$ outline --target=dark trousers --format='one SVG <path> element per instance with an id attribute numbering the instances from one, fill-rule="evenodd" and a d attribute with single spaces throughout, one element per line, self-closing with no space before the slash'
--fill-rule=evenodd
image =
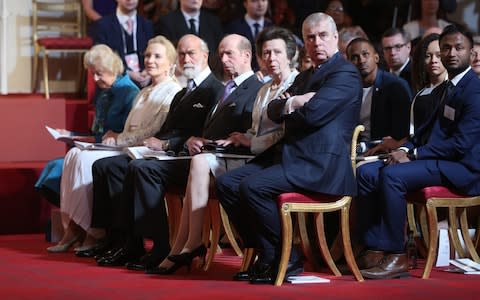
<path id="1" fill-rule="evenodd" d="M 357 170 L 358 194 L 356 200 L 356 222 L 355 226 L 357 234 L 363 244 L 370 249 L 399 253 L 404 252 L 405 242 L 406 204 L 406 196 L 409 191 L 415 191 L 428 186 L 445 185 L 449 184 L 439 170 L 437 160 L 417 160 L 410 162 L 387 166 L 382 162 L 375 162 L 362 165 Z"/>
<path id="2" fill-rule="evenodd" d="M 246 239 L 247 246 L 254 244 L 257 249 L 261 252 L 261 260 L 267 263 L 278 260 L 281 249 L 281 226 L 277 203 L 277 198 L 279 194 L 286 192 L 298 191 L 298 188 L 289 183 L 285 177 L 283 168 L 280 164 L 276 164 L 269 166 L 259 163 L 250 163 L 245 166 L 227 173 L 217 179 L 217 186 L 218 196 L 220 201 L 244 239 Z"/>

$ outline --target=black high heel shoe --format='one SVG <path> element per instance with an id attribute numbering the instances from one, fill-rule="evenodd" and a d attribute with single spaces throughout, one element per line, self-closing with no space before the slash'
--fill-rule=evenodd
<path id="1" fill-rule="evenodd" d="M 206 245 L 201 244 L 201 245 L 192 251 L 190 252 L 185 252 L 180 254 L 168 256 L 168 259 L 173 262 L 183 265 L 187 265 L 189 269 L 191 265 L 192 261 L 195 257 L 200 257 L 198 258 L 202 259 L 203 265 L 205 262 L 205 258 L 207 250 L 205 246 Z"/>

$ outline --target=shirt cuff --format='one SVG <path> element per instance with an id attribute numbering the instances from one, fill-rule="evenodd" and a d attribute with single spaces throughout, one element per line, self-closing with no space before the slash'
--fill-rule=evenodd
<path id="1" fill-rule="evenodd" d="M 288 114 L 292 113 L 295 109 L 293 107 L 293 103 L 295 96 L 291 96 L 293 97 L 288 98 L 285 104 L 284 110 L 284 114 Z"/>

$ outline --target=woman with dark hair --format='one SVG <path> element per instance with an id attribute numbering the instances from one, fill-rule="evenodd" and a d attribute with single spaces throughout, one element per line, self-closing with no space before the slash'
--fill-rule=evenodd
<path id="1" fill-rule="evenodd" d="M 273 26 L 265 29 L 259 33 L 256 43 L 257 56 L 261 58 L 268 73 L 272 80 L 265 84 L 258 92 L 252 114 L 252 126 L 246 133 L 234 132 L 227 139 L 215 141 L 219 145 L 249 148 L 253 154 L 259 155 L 276 143 L 283 137 L 283 126 L 274 123 L 266 116 L 266 109 L 269 102 L 283 93 L 293 82 L 298 72 L 294 68 L 294 58 L 296 54 L 296 44 L 292 33 L 286 29 Z M 206 248 L 202 241 L 202 233 L 203 223 L 207 206 L 211 176 L 216 177 L 228 171 L 241 166 L 245 164 L 245 159 L 227 159 L 219 158 L 211 153 L 202 153 L 194 156 L 191 161 L 190 169 L 183 206 L 179 230 L 169 256 L 161 262 L 158 266 L 147 268 L 147 273 L 165 275 L 174 273 L 178 268 L 187 265 L 188 267 L 196 256 L 205 258 Z"/>
<path id="2" fill-rule="evenodd" d="M 447 72 L 441 61 L 440 57 L 439 34 L 430 34 L 423 38 L 419 43 L 414 52 L 412 64 L 412 84 L 414 89 L 417 93 L 411 105 L 411 134 L 430 118 L 432 114 L 437 108 L 439 103 L 443 97 L 444 89 L 443 83 L 447 80 Z M 424 140 L 429 137 L 423 137 Z"/>

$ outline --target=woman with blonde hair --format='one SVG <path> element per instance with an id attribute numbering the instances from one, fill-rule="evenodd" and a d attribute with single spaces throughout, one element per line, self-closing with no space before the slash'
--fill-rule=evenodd
<path id="1" fill-rule="evenodd" d="M 124 124 L 123 130 L 108 130 L 102 134 L 101 140 L 103 144 L 124 147 L 141 145 L 145 139 L 154 135 L 160 128 L 165 120 L 172 100 L 175 94 L 182 89 L 172 74 L 176 58 L 175 48 L 169 40 L 162 36 L 158 36 L 149 40 L 145 55 L 145 68 L 152 80 L 150 85 L 144 88 L 135 98 L 131 111 L 121 120 Z M 73 148 L 67 154 L 64 162 L 60 196 L 61 202 L 61 212 L 64 217 L 63 224 L 66 229 L 64 236 L 58 245 L 48 248 L 49 252 L 60 252 L 67 251 L 83 232 L 87 233 L 82 246 L 76 249 L 79 256 L 85 251 L 90 249 L 96 245 L 98 240 L 106 234 L 101 229 L 94 230 L 90 228 L 93 198 L 93 182 L 91 168 L 94 162 L 101 158 L 117 155 L 123 153 L 119 151 L 91 151 Z M 98 67 L 105 58 L 87 54 L 85 59 L 86 65 L 94 74 L 100 89 L 102 86 L 98 78 L 109 72 Z M 116 105 L 112 100 L 109 111 Z M 125 94 L 117 101 L 124 101 Z M 112 84 L 112 93 L 116 84 Z"/>

